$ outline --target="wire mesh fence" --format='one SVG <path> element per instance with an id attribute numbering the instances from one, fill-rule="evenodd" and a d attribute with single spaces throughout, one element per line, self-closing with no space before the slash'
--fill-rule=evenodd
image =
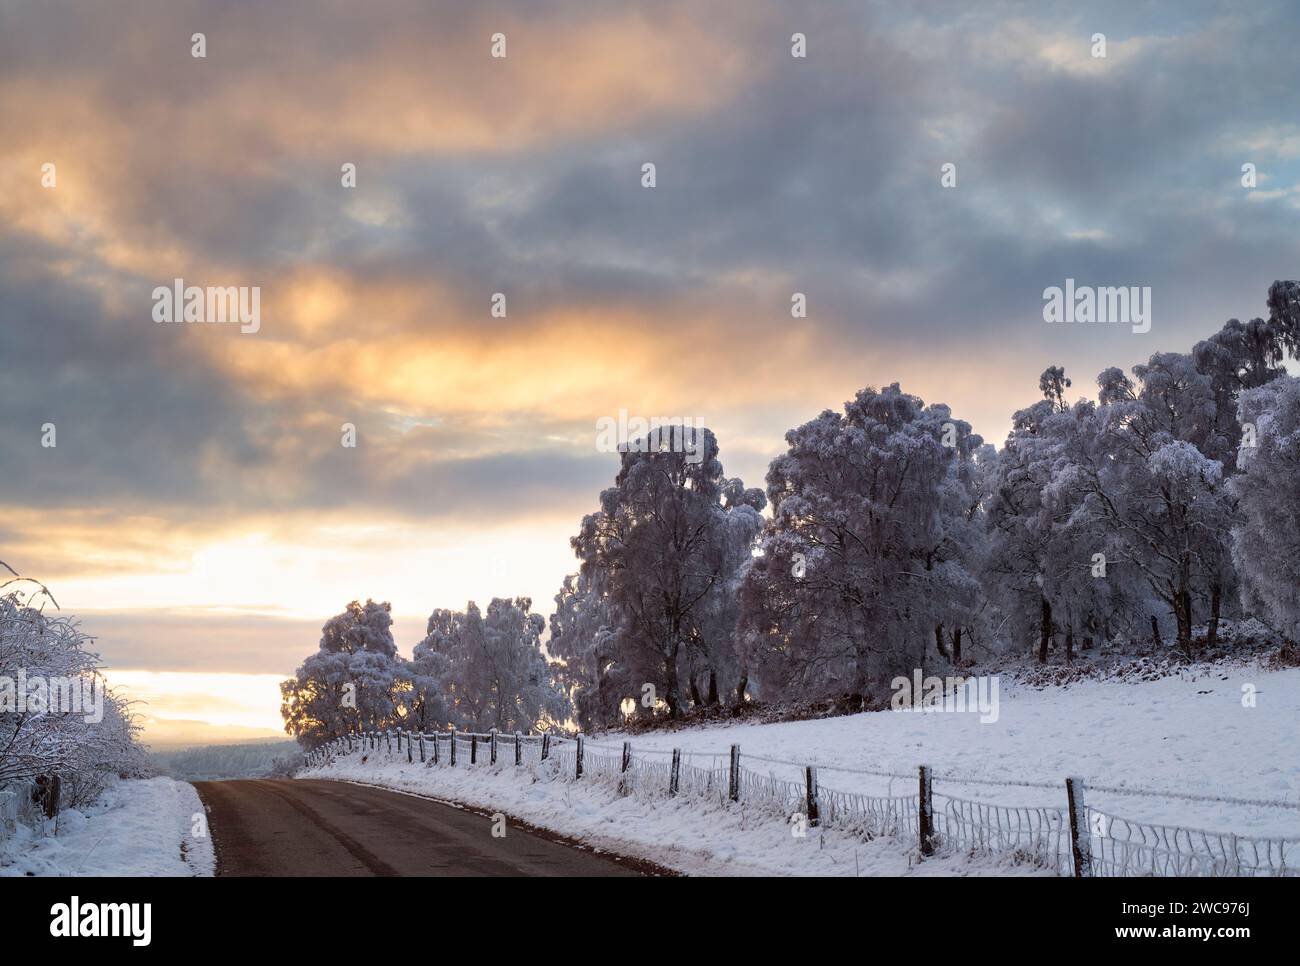
<path id="1" fill-rule="evenodd" d="M 0 844 L 16 835 L 19 824 L 32 824 L 40 819 L 43 814 L 36 797 L 37 787 L 36 783 L 31 781 L 12 781 L 0 787 Z"/>
<path id="2" fill-rule="evenodd" d="M 1280 837 L 1254 837 L 1136 821 L 1089 809 L 1092 865 L 1099 875 L 1124 876 L 1292 876 L 1300 874 L 1300 839 Z"/>
<path id="3" fill-rule="evenodd" d="M 822 770 L 917 782 L 915 794 L 877 796 L 821 786 L 817 768 L 782 759 L 741 755 L 737 744 L 728 753 L 646 750 L 589 742 L 582 736 L 455 732 L 437 733 L 369 732 L 341 737 L 310 754 L 309 764 L 316 767 L 341 757 L 372 751 L 427 765 L 524 768 L 534 781 L 581 781 L 613 788 L 623 795 L 708 799 L 723 805 L 743 802 L 747 808 L 765 810 L 792 823 L 831 828 L 867 839 L 885 836 L 916 843 L 923 856 L 939 853 L 993 854 L 1063 875 L 1090 876 L 1300 876 L 1300 837 L 1237 835 L 1134 820 L 1092 808 L 1083 801 L 1084 783 L 1076 777 L 1067 802 L 1063 784 L 934 775 L 922 765 L 918 775 L 824 765 Z M 1051 789 L 1062 796 L 1062 807 L 996 804 L 934 790 L 935 783 Z M 805 774 L 803 782 L 779 775 L 772 766 L 797 768 Z M 768 766 L 764 771 L 747 767 L 746 760 Z M 1255 802 L 1289 808 L 1288 802 Z M 1205 795 L 1206 801 L 1232 801 Z"/>

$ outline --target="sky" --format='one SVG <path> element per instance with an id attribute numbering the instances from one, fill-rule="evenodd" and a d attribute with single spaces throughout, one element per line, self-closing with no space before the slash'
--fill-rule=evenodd
<path id="1" fill-rule="evenodd" d="M 1063 364 L 1083 397 L 1103 367 L 1137 365 L 1155 351 L 1186 351 L 1228 319 L 1261 316 L 1269 283 L 1300 274 L 1300 9 L 1293 3 L 672 2 L 253 2 L 0 0 L 0 561 L 47 584 L 64 610 L 80 616 L 111 672 L 153 719 L 206 722 L 214 735 L 278 730 L 275 683 L 317 647 L 320 625 L 354 598 L 392 601 L 398 649 L 409 655 L 432 609 L 523 594 L 544 614 L 574 560 L 567 541 L 617 470 L 617 455 L 597 450 L 597 419 L 630 415 L 697 418 L 717 433 L 726 472 L 759 486 L 787 431 L 869 386 L 892 384 L 952 410 L 999 444 L 1047 365 Z M 1043 290 L 1066 282 L 1151 287 L 1152 327 L 1045 324 Z M 155 322 L 155 287 L 257 286 L 259 327 Z M 791 316 L 794 292 L 806 296 L 807 317 Z M 806 57 L 791 56 L 794 33 L 806 36 Z M 356 447 L 341 446 L 344 423 L 355 426 Z"/>

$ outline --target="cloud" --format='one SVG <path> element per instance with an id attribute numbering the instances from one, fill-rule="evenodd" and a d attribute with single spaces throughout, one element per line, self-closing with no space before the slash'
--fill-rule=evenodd
<path id="1" fill-rule="evenodd" d="M 282 539 L 299 567 L 323 526 L 466 533 L 489 520 L 560 544 L 514 574 L 540 600 L 569 562 L 563 536 L 615 472 L 593 444 L 595 418 L 619 412 L 700 416 L 719 433 L 727 469 L 758 485 L 786 430 L 870 385 L 896 381 L 998 439 L 1047 364 L 1064 363 L 1081 386 L 1106 365 L 1132 365 L 1156 350 L 1185 350 L 1229 317 L 1257 314 L 1273 278 L 1294 276 L 1300 247 L 1294 228 L 1296 167 L 1294 8 L 1273 2 L 1230 13 L 1203 3 L 1162 10 L 1112 2 L 1081 15 L 1074 7 L 932 3 L 866 10 L 851 4 L 726 3 L 704 15 L 689 3 L 318 4 L 125 3 L 101 9 L 57 1 L 10 6 L 0 44 L 0 464 L 5 468 L 0 550 L 103 601 L 121 574 L 139 598 L 152 574 L 176 603 L 207 547 Z M 1040 292 L 1070 276 L 1085 284 L 1152 285 L 1155 317 L 1151 335 L 1043 326 Z M 151 322 L 150 291 L 178 276 L 195 285 L 260 285 L 264 320 L 259 334 Z M 1237 181 L 1243 160 L 1259 162 L 1262 189 L 1250 194 Z M 788 55 L 793 30 L 809 35 L 808 59 Z M 1090 58 L 1090 35 L 1106 32 L 1109 57 Z M 508 35 L 508 58 L 487 56 L 495 31 Z M 189 57 L 189 36 L 207 34 L 208 58 Z M 794 291 L 808 295 L 808 318 L 789 315 Z M 356 450 L 339 446 L 342 423 L 358 427 Z M 58 187 L 40 187 L 42 163 L 57 164 Z M 343 162 L 359 166 L 356 189 L 340 186 Z M 39 446 L 43 423 L 58 425 L 58 447 Z M 657 164 L 658 187 L 640 187 L 643 162 Z M 940 187 L 940 165 L 957 165 L 957 188 Z M 488 313 L 495 292 L 508 295 L 506 318 Z M 457 569 L 449 548 L 436 565 Z"/>

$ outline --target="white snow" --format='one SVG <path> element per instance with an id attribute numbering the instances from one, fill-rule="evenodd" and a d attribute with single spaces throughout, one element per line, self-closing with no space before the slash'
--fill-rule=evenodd
<path id="1" fill-rule="evenodd" d="M 593 849 L 651 861 L 680 872 L 696 875 L 764 876 L 777 875 L 840 876 L 1018 874 L 1047 874 L 1041 869 L 1016 865 L 1007 857 L 944 856 L 918 863 L 916 845 L 887 837 L 867 842 L 843 832 L 813 828 L 797 839 L 782 818 L 763 811 L 693 799 L 645 799 L 619 795 L 616 789 L 604 784 L 532 780 L 526 767 L 517 769 L 511 764 L 448 767 L 406 763 L 405 753 L 387 758 L 381 749 L 362 764 L 359 754 L 301 773 L 302 778 L 330 778 L 372 784 L 507 816 L 581 841 Z"/>
<path id="2" fill-rule="evenodd" d="M 213 876 L 216 862 L 202 804 L 192 785 L 165 777 L 120 781 L 106 790 L 85 812 L 65 808 L 56 820 L 40 820 L 39 827 L 19 824 L 16 836 L 0 843 L 0 876 Z M 194 835 L 195 816 L 204 816 L 202 835 Z"/>
<path id="3" fill-rule="evenodd" d="M 1204 665 L 1180 676 L 1148 681 L 1089 681 L 1037 690 L 1000 678 L 998 721 L 982 724 L 978 713 L 879 712 L 802 722 L 722 726 L 627 736 L 609 733 L 592 741 L 615 746 L 628 737 L 634 749 L 667 749 L 725 754 L 732 743 L 741 744 L 741 753 L 817 764 L 822 787 L 879 795 L 913 793 L 920 763 L 935 769 L 935 792 L 1004 804 L 1065 806 L 1064 778 L 1081 775 L 1091 784 L 1199 795 L 1287 801 L 1292 808 L 1268 808 L 1089 792 L 1087 800 L 1092 807 L 1130 819 L 1254 835 L 1300 836 L 1300 668 L 1268 673 L 1256 668 Z M 1057 783 L 1057 790 L 960 784 L 941 780 L 944 774 L 982 779 Z M 834 766 L 896 772 L 908 778 L 891 781 L 832 770 Z M 798 780 L 796 769 L 751 762 L 746 767 Z M 1255 686 L 1255 707 L 1243 706 L 1243 686 Z"/>
<path id="4" fill-rule="evenodd" d="M 1039 691 L 1002 680 L 998 721 L 982 724 L 978 713 L 877 712 L 814 721 L 705 727 L 630 736 L 634 752 L 680 748 L 702 767 L 712 753 L 723 763 L 731 743 L 739 743 L 746 768 L 795 780 L 802 778 L 795 767 L 754 761 L 756 755 L 818 765 L 821 787 L 878 795 L 915 794 L 917 765 L 927 763 L 936 773 L 934 792 L 1001 804 L 1065 806 L 1064 777 L 1078 774 L 1092 784 L 1197 795 L 1284 801 L 1291 808 L 1190 801 L 1158 795 L 1131 796 L 1088 791 L 1089 806 L 1124 818 L 1248 835 L 1300 837 L 1300 759 L 1294 747 L 1300 715 L 1300 669 L 1270 672 L 1250 668 L 1204 666 L 1175 677 L 1143 682 L 1089 681 Z M 699 874 L 1041 874 L 1041 870 L 1012 863 L 1009 858 L 949 856 L 917 863 L 915 842 L 883 837 L 867 842 L 845 832 L 813 829 L 799 840 L 778 814 L 691 799 L 623 797 L 611 785 L 566 781 L 533 781 L 526 767 L 428 767 L 379 750 L 362 762 L 358 753 L 302 775 L 376 783 L 503 813 L 611 851 L 654 860 L 677 870 Z M 975 785 L 945 780 L 944 776 L 1050 783 L 1050 788 Z M 616 754 L 625 735 L 607 734 L 589 740 L 590 754 Z M 835 767 L 897 772 L 902 778 L 890 779 L 839 771 Z M 1255 707 L 1243 706 L 1242 688 L 1249 683 L 1257 690 Z"/>

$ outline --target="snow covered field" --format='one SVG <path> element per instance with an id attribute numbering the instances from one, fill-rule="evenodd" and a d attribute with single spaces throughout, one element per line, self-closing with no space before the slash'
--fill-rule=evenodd
<path id="1" fill-rule="evenodd" d="M 880 712 L 802 722 L 724 726 L 629 736 L 634 749 L 679 749 L 725 756 L 731 743 L 740 743 L 742 753 L 817 765 L 823 787 L 876 795 L 912 793 L 918 764 L 927 764 L 936 771 L 935 791 L 1002 804 L 1063 805 L 1065 776 L 1079 775 L 1091 784 L 1187 794 L 1287 801 L 1293 808 L 1269 808 L 1193 802 L 1172 798 L 1088 792 L 1088 804 L 1121 817 L 1243 834 L 1300 836 L 1300 668 L 1268 673 L 1254 668 L 1204 665 L 1179 676 L 1140 682 L 1088 681 L 1036 691 L 1001 678 L 999 720 L 982 724 L 977 713 Z M 1058 790 L 964 784 L 941 780 L 944 774 L 979 779 L 1054 783 Z M 898 772 L 907 779 L 891 780 L 835 771 L 834 767 Z M 794 768 L 750 762 L 747 767 L 792 779 L 801 777 Z M 1256 687 L 1255 707 L 1242 707 L 1242 687 L 1248 683 Z M 591 741 L 616 747 L 628 735 L 608 734 Z"/>
<path id="2" fill-rule="evenodd" d="M 1122 818 L 1255 836 L 1300 836 L 1300 758 L 1295 747 L 1300 714 L 1300 670 L 1273 671 L 1205 666 L 1174 677 L 1135 683 L 1089 681 L 1040 691 L 1002 681 L 998 721 L 982 724 L 977 713 L 881 712 L 803 722 L 718 726 L 631 736 L 634 753 L 683 749 L 684 761 L 698 766 L 723 765 L 731 743 L 740 743 L 744 767 L 796 781 L 802 773 L 791 765 L 755 761 L 756 756 L 818 765 L 821 787 L 877 795 L 915 794 L 917 764 L 933 767 L 935 793 L 1010 805 L 1063 807 L 1066 775 L 1080 775 L 1093 785 L 1143 791 L 1140 795 L 1089 790 L 1089 805 Z M 512 766 L 431 768 L 379 751 L 363 763 L 358 753 L 302 774 L 375 783 L 504 813 L 608 850 L 648 858 L 687 873 L 827 875 L 1041 873 L 1005 858 L 952 856 L 916 863 L 915 842 L 885 837 L 866 842 L 846 832 L 810 829 L 807 838 L 797 839 L 779 815 L 692 799 L 624 797 L 608 784 L 535 781 Z M 613 733 L 589 740 L 589 754 L 617 754 L 624 736 Z M 1174 795 L 1259 799 L 1287 803 L 1287 807 L 1192 801 Z M 967 783 L 953 778 L 1049 784 L 1047 788 Z M 1242 706 L 1242 686 L 1256 688 L 1256 707 Z M 897 772 L 898 778 L 870 776 L 837 768 Z"/>
<path id="3" fill-rule="evenodd" d="M 65 809 L 46 829 L 35 830 L 20 823 L 16 837 L 0 843 L 0 876 L 208 876 L 214 873 L 215 861 L 210 835 L 195 836 L 192 831 L 194 816 L 205 812 L 192 785 L 162 776 L 153 779 L 123 780 L 110 788 L 87 810 Z"/>

